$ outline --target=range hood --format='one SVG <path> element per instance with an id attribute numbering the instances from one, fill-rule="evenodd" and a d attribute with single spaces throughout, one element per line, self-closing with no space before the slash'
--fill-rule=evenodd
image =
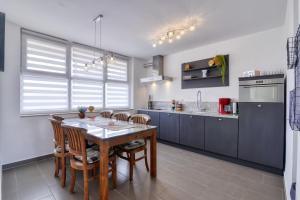
<path id="1" fill-rule="evenodd" d="M 153 60 L 152 63 L 150 63 L 144 64 L 144 67 L 147 68 L 151 68 L 151 75 L 150 75 L 147 77 L 141 78 L 140 81 L 142 83 L 149 83 L 163 81 L 169 80 L 170 82 L 172 79 L 173 78 L 164 76 L 163 71 L 163 56 L 161 55 L 156 55 L 158 56 L 153 56 Z"/>

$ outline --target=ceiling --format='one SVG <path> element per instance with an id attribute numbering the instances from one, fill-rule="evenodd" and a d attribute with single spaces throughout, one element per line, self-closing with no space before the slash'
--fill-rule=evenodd
<path id="1" fill-rule="evenodd" d="M 125 55 L 146 58 L 159 54 L 165 55 L 202 45 L 268 29 L 282 25 L 284 21 L 286 4 L 286 0 L 0 0 L 0 11 L 6 13 L 7 19 L 20 25 L 23 27 L 84 44 L 93 45 L 93 25 L 90 21 L 101 12 L 104 16 L 103 23 L 103 48 L 117 52 Z M 196 30 L 182 37 L 182 39 L 171 44 L 165 44 L 156 48 L 152 48 L 151 37 L 160 30 L 191 16 L 195 16 L 201 19 L 201 23 Z"/>

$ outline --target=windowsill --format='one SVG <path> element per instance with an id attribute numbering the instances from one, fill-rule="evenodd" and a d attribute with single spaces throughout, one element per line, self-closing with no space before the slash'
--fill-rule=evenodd
<path id="1" fill-rule="evenodd" d="M 80 112 L 75 111 L 73 112 L 61 112 L 45 113 L 41 113 L 25 114 L 20 114 L 20 117 L 33 117 L 46 116 L 50 116 L 51 114 L 60 115 L 66 115 L 77 114 Z M 136 110 L 132 108 L 106 108 L 108 109 L 103 109 L 106 110 L 123 111 L 127 111 Z M 102 111 L 100 110 L 96 110 L 98 111 L 90 112 L 85 112 L 88 114 L 96 114 Z"/>

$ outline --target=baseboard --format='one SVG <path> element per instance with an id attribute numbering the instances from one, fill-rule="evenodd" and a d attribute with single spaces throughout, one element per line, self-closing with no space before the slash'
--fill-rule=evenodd
<path id="1" fill-rule="evenodd" d="M 46 159 L 53 157 L 53 154 L 49 154 L 45 155 L 33 158 L 20 161 L 8 164 L 6 164 L 2 166 L 3 171 L 6 170 L 14 168 L 28 164 L 32 162 L 41 160 Z"/>

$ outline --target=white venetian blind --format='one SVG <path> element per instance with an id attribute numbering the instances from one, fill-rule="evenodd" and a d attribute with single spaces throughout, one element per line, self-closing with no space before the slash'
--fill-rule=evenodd
<path id="1" fill-rule="evenodd" d="M 72 80 L 72 86 L 71 90 L 72 92 L 71 101 L 72 109 L 76 109 L 80 106 L 84 106 L 88 107 L 89 106 L 93 106 L 96 108 L 102 108 L 103 106 L 103 84 L 99 82 L 90 81 L 82 80 Z"/>
<path id="2" fill-rule="evenodd" d="M 129 107 L 129 88 L 127 83 L 106 83 L 105 92 L 105 97 L 106 107 L 109 108 L 116 108 Z"/>
<path id="3" fill-rule="evenodd" d="M 45 76 L 34 77 L 36 76 L 23 75 L 21 78 L 21 113 L 41 113 L 51 111 L 51 112 L 58 111 L 64 111 L 68 110 L 68 83 L 67 79 L 47 77 Z"/>
<path id="4" fill-rule="evenodd" d="M 23 49 L 23 53 L 25 58 L 25 62 L 24 63 L 27 70 L 42 72 L 54 73 L 61 74 L 66 74 L 66 46 L 58 42 L 51 41 L 47 41 L 38 38 L 27 36 L 25 39 L 25 49 Z"/>
<path id="5" fill-rule="evenodd" d="M 108 64 L 107 67 L 107 79 L 112 80 L 123 81 L 127 81 L 127 61 L 119 60 L 116 61 L 116 62 L 112 64 Z"/>
<path id="6" fill-rule="evenodd" d="M 72 50 L 72 77 L 83 78 L 89 79 L 102 80 L 103 78 L 103 66 L 100 64 L 96 64 L 94 68 L 89 68 L 87 71 L 85 68 L 85 64 L 91 62 L 96 56 L 96 58 L 100 56 L 100 52 L 95 52 L 86 48 L 80 47 L 73 47 Z"/>

